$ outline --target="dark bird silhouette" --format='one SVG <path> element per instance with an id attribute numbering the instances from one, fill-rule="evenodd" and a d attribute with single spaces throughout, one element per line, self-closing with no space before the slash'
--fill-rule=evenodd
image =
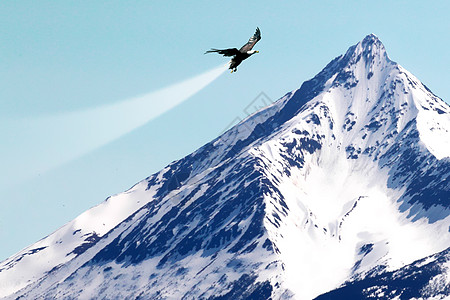
<path id="1" fill-rule="evenodd" d="M 229 68 L 232 73 L 237 71 L 237 66 L 244 60 L 256 53 L 260 52 L 256 50 L 251 50 L 254 46 L 261 38 L 260 29 L 257 27 L 255 34 L 251 37 L 247 43 L 238 50 L 237 48 L 221 49 L 212 49 L 205 52 L 205 53 L 218 53 L 224 56 L 233 56 L 230 62 Z"/>

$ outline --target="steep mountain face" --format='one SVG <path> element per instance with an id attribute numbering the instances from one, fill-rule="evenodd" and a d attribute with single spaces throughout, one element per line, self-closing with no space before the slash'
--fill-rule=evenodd
<path id="1" fill-rule="evenodd" d="M 0 298 L 89 298 L 95 295 L 102 298 L 189 299 L 289 299 L 307 299 L 352 293 L 361 297 L 392 295 L 400 298 L 449 296 L 450 269 L 448 262 L 450 242 L 450 108 L 410 73 L 388 58 L 383 45 L 376 36 L 370 35 L 331 62 L 316 76 L 268 107 L 254 114 L 215 140 L 139 183 L 127 192 L 109 198 L 47 237 L 0 264 Z M 420 287 L 412 281 L 398 279 L 422 273 Z"/>
<path id="2" fill-rule="evenodd" d="M 450 250 L 449 248 L 444 251 L 417 261 L 411 264 L 394 271 L 382 273 L 372 277 L 366 277 L 365 279 L 348 282 L 342 287 L 322 295 L 316 298 L 317 300 L 332 299 L 429 299 L 447 299 L 450 294 L 450 283 L 448 270 L 450 267 Z"/>

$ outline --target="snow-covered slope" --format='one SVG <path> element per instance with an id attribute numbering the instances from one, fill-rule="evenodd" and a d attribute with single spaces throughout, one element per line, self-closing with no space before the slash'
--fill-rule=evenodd
<path id="1" fill-rule="evenodd" d="M 215 140 L 139 183 L 127 192 L 114 196 L 83 214 L 54 233 L 0 264 L 0 297 L 53 298 L 103 298 L 200 299 L 266 299 L 310 299 L 350 283 L 365 282 L 403 270 L 409 266 L 420 268 L 427 265 L 414 262 L 450 248 L 450 108 L 407 71 L 387 57 L 384 47 L 375 35 L 370 35 L 331 62 L 314 78 L 302 84 L 301 88 L 287 94 L 272 105 L 254 114 Z M 433 276 L 445 277 L 447 261 Z M 437 288 L 435 295 L 448 295 L 450 291 Z"/>
<path id="2" fill-rule="evenodd" d="M 360 280 L 349 282 L 342 287 L 317 297 L 317 300 L 334 299 L 427 299 L 448 299 L 450 292 L 450 247 L 444 251 L 419 260 L 413 263 L 391 272 L 387 272 Z"/>

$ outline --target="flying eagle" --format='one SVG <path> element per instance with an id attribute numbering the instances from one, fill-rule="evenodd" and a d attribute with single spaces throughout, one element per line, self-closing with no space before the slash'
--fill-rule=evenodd
<path id="1" fill-rule="evenodd" d="M 221 49 L 223 50 L 217 49 L 212 49 L 204 53 L 213 53 L 215 52 L 223 55 L 224 56 L 233 56 L 232 60 L 231 58 L 229 69 L 232 69 L 231 73 L 236 72 L 237 70 L 237 66 L 244 60 L 256 53 L 260 52 L 256 50 L 251 50 L 254 46 L 261 38 L 260 29 L 257 27 L 255 34 L 251 37 L 247 43 L 238 50 L 237 48 Z"/>

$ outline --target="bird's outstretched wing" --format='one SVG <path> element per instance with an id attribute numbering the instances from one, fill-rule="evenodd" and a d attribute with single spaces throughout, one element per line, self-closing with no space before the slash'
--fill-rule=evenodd
<path id="1" fill-rule="evenodd" d="M 257 42 L 261 39 L 261 35 L 260 30 L 257 26 L 255 34 L 251 37 L 247 43 L 244 46 L 243 45 L 239 51 L 243 53 L 248 51 L 252 50 L 252 49 Z"/>
<path id="2" fill-rule="evenodd" d="M 210 53 L 218 53 L 224 56 L 233 56 L 238 54 L 239 52 L 240 51 L 236 48 L 230 48 L 228 49 L 221 49 L 223 50 L 217 49 L 212 49 L 205 52 L 205 54 Z"/>

